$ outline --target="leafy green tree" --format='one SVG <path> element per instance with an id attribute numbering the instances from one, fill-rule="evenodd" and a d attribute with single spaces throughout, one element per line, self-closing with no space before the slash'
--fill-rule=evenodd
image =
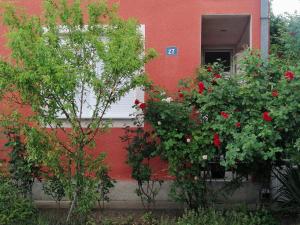
<path id="1" fill-rule="evenodd" d="M 103 118 L 110 106 L 131 90 L 144 84 L 147 79 L 143 68 L 145 63 L 156 55 L 153 49 L 144 55 L 144 46 L 137 22 L 133 19 L 125 20 L 118 17 L 115 4 L 110 7 L 103 1 L 97 0 L 85 7 L 81 6 L 81 0 L 63 1 L 45 0 L 43 16 L 31 16 L 20 12 L 13 7 L 7 5 L 4 17 L 4 21 L 8 28 L 8 44 L 11 50 L 11 56 L 0 62 L 1 85 L 3 94 L 10 92 L 18 93 L 23 105 L 28 105 L 33 113 L 27 118 L 32 123 L 23 129 L 28 153 L 31 159 L 36 160 L 63 182 L 68 196 L 72 201 L 69 212 L 68 220 L 74 211 L 80 215 L 85 215 L 93 206 L 97 198 L 97 189 L 100 179 L 96 172 L 105 168 L 103 153 L 96 156 L 91 155 L 95 146 L 94 138 L 108 129 L 111 123 Z M 90 120 L 83 120 L 85 107 L 92 111 Z M 92 95 L 94 102 L 88 102 Z"/>
<path id="2" fill-rule="evenodd" d="M 285 60 L 287 64 L 299 63 L 300 51 L 300 14 L 288 14 L 276 16 L 271 12 L 270 29 L 271 53 L 276 55 Z"/>

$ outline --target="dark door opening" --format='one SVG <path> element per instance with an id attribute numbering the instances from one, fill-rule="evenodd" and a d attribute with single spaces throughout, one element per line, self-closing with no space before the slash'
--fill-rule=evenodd
<path id="1" fill-rule="evenodd" d="M 215 62 L 221 62 L 224 67 L 224 71 L 226 72 L 230 72 L 231 68 L 231 52 L 221 52 L 216 51 L 212 52 L 205 52 L 204 58 L 204 62 L 206 65 L 211 64 L 213 64 Z"/>

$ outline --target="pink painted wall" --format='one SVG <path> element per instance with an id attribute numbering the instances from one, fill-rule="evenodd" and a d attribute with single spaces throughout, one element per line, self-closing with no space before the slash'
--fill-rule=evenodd
<path id="1" fill-rule="evenodd" d="M 155 48 L 159 54 L 159 57 L 146 65 L 146 70 L 151 79 L 154 83 L 166 88 L 172 92 L 177 90 L 177 84 L 179 80 L 185 77 L 193 75 L 196 68 L 201 63 L 201 15 L 212 14 L 246 14 L 251 15 L 252 46 L 255 48 L 260 48 L 260 0 L 111 0 L 108 2 L 117 2 L 120 6 L 119 11 L 121 16 L 125 18 L 136 17 L 141 24 L 145 24 L 146 34 L 146 48 Z M 125 164 L 126 156 L 126 152 L 119 138 L 123 133 L 122 128 L 115 128 L 110 130 L 107 134 L 97 138 L 97 151 L 107 151 L 107 160 L 111 169 L 111 175 L 116 179 L 123 180 L 130 179 L 130 168 Z M 10 2 L 23 6 L 30 14 L 39 14 L 41 11 L 41 0 L 11 0 Z M 5 46 L 5 28 L 1 23 L 0 28 L 0 54 L 5 55 L 9 54 L 9 50 Z M 177 46 L 178 50 L 178 57 L 167 57 L 164 50 L 169 46 Z M 163 170 L 164 164 L 159 162 L 155 162 L 155 167 L 157 172 Z M 8 2 L 8 0 L 0 0 L 0 2 Z"/>

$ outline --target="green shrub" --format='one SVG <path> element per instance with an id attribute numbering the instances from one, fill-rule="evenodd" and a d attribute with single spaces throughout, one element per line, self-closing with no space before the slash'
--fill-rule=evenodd
<path id="1" fill-rule="evenodd" d="M 202 209 L 198 211 L 187 211 L 182 217 L 178 219 L 177 224 L 178 225 L 234 225 L 275 225 L 277 224 L 273 217 L 269 213 L 265 211 L 249 212 L 245 211 L 229 211 L 227 212 L 217 211 L 213 209 L 209 209 L 203 210 Z"/>
<path id="2" fill-rule="evenodd" d="M 2 128 L 1 134 L 3 134 L 5 138 L 6 142 L 1 150 L 8 151 L 9 153 L 9 159 L 7 167 L 9 174 L 11 180 L 17 188 L 22 194 L 24 196 L 32 195 L 32 187 L 34 182 L 36 178 L 40 180 L 40 168 L 36 160 L 29 159 L 26 146 L 23 139 L 21 130 L 24 125 L 20 120 L 21 116 L 17 111 L 13 111 L 10 116 L 4 115 L 0 115 L 0 125 Z"/>
<path id="3" fill-rule="evenodd" d="M 153 172 L 150 165 L 150 161 L 157 156 L 159 150 L 157 147 L 158 145 L 156 141 L 151 139 L 152 133 L 144 129 L 144 124 L 139 117 L 143 115 L 137 115 L 134 124 L 138 127 L 135 129 L 131 129 L 130 127 L 126 127 L 124 136 L 121 137 L 121 140 L 127 144 L 126 150 L 127 152 L 127 159 L 126 163 L 132 168 L 131 177 L 137 181 L 138 187 L 135 192 L 139 197 L 144 208 L 148 209 L 152 206 L 155 206 L 155 201 L 158 194 L 162 185 L 163 181 L 157 178 Z M 135 105 L 136 109 L 139 105 Z M 140 103 L 137 100 L 136 103 Z"/>
<path id="4" fill-rule="evenodd" d="M 55 176 L 52 176 L 48 177 L 47 181 L 43 183 L 43 190 L 45 193 L 46 194 L 52 197 L 56 202 L 60 204 L 60 202 L 65 195 L 66 195 L 64 187 L 62 181 L 58 178 L 60 177 Z"/>
<path id="5" fill-rule="evenodd" d="M 16 187 L 12 184 L 10 180 L 6 179 L 7 178 L 0 177 L 0 225 L 31 225 L 35 224 L 34 220 L 36 211 L 33 206 L 31 201 L 23 197 Z"/>
<path id="6" fill-rule="evenodd" d="M 206 224 L 214 225 L 225 224 L 225 220 L 221 213 L 214 210 L 200 210 L 198 211 L 188 211 L 180 218 L 178 220 L 177 224 L 180 225 L 208 225 Z"/>
<path id="7" fill-rule="evenodd" d="M 262 211 L 252 212 L 239 212 L 233 211 L 226 213 L 225 218 L 226 216 L 226 224 L 231 225 L 245 225 L 243 224 L 252 225 L 276 225 L 277 223 L 270 213 L 266 212 L 268 211 L 260 210 Z"/>

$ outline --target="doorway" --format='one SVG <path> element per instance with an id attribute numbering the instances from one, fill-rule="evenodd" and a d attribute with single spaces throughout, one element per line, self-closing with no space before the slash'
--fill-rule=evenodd
<path id="1" fill-rule="evenodd" d="M 251 33 L 250 29 L 251 25 L 251 19 L 250 15 L 203 15 L 202 18 L 201 47 L 202 55 L 202 65 L 212 64 L 215 62 L 221 62 L 224 66 L 226 72 L 236 72 L 238 68 L 238 62 L 241 56 L 243 51 L 251 46 Z"/>

